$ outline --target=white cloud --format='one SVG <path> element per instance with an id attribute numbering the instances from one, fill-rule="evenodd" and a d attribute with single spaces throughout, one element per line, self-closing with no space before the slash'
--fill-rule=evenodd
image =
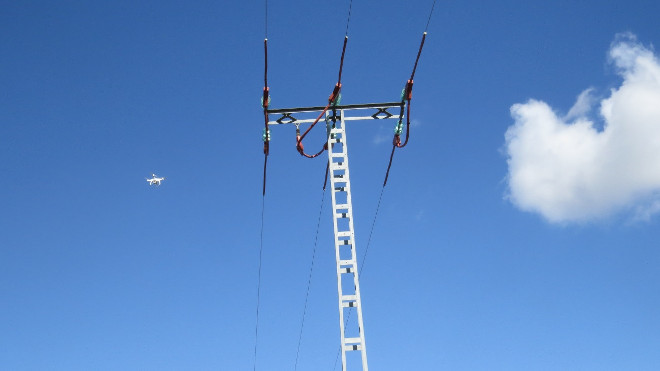
<path id="1" fill-rule="evenodd" d="M 636 207 L 635 214 L 633 221 L 649 221 L 652 215 L 656 213 L 660 212 L 660 199 L 656 199 L 648 203 Z"/>
<path id="2" fill-rule="evenodd" d="M 608 55 L 623 80 L 618 88 L 612 89 L 609 96 L 599 102 L 600 114 L 604 124 L 601 131 L 586 116 L 595 101 L 591 89 L 585 90 L 566 116 L 561 117 L 543 101 L 534 100 L 511 106 L 511 113 L 516 123 L 509 127 L 505 135 L 505 147 L 508 165 L 508 199 L 522 210 L 539 213 L 551 222 L 581 222 L 604 218 L 622 210 L 632 210 L 638 219 L 648 219 L 652 214 L 660 211 L 660 118 L 660 63 L 652 51 L 640 44 L 632 34 L 618 35 L 611 47 Z"/>
<path id="3" fill-rule="evenodd" d="M 590 111 L 594 103 L 595 99 L 593 95 L 594 88 L 588 88 L 581 93 L 578 97 L 575 103 L 571 108 L 563 120 L 568 121 L 573 120 L 573 119 L 586 116 Z"/>

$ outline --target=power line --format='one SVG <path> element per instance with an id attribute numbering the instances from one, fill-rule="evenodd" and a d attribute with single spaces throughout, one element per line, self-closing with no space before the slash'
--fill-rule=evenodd
<path id="1" fill-rule="evenodd" d="M 295 361 L 294 370 L 297 370 L 297 365 L 299 357 L 300 348 L 303 331 L 305 320 L 307 306 L 314 266 L 320 224 L 324 202 L 325 194 L 325 186 L 323 190 L 319 213 L 317 223 L 315 235 L 314 244 L 308 280 L 304 306 L 301 323 Z"/>
<path id="2" fill-rule="evenodd" d="M 262 264 L 263 239 L 264 223 L 265 199 L 266 175 L 266 171 L 268 151 L 268 118 L 267 111 L 269 95 L 268 97 L 267 76 L 267 49 L 268 27 L 268 0 L 264 0 L 265 12 L 264 27 L 265 35 L 264 42 L 265 58 L 264 81 L 264 95 L 262 105 L 264 108 L 265 121 L 266 123 L 264 133 L 264 152 L 265 156 L 264 161 L 263 187 L 262 196 L 261 223 L 260 234 L 260 241 L 258 265 L 257 296 L 256 306 L 255 331 L 254 349 L 253 370 L 256 371 L 257 358 L 258 340 L 259 311 L 260 301 L 261 270 Z"/>
<path id="3" fill-rule="evenodd" d="M 427 32 L 431 19 L 435 5 L 437 0 L 434 0 L 432 6 L 431 10 L 428 17 L 427 23 L 425 28 L 425 32 Z"/>
<path id="4" fill-rule="evenodd" d="M 365 252 L 362 259 L 362 263 L 360 266 L 359 275 L 362 275 L 362 271 L 364 268 L 367 256 L 372 238 L 372 236 L 377 218 L 379 211 L 383 194 L 385 189 L 384 185 L 381 189 L 381 190 L 377 205 L 369 236 L 366 248 L 365 247 Z"/>
<path id="5" fill-rule="evenodd" d="M 351 15 L 352 5 L 352 0 L 350 0 L 348 14 L 346 27 L 345 36 L 348 36 L 348 32 Z"/>
<path id="6" fill-rule="evenodd" d="M 265 197 L 263 194 L 262 199 L 261 225 L 260 240 L 259 257 L 258 270 L 257 295 L 256 311 L 255 330 L 254 358 L 253 370 L 256 370 L 257 355 L 258 335 L 259 313 L 260 295 L 261 273 L 262 261 L 263 239 L 264 221 Z"/>

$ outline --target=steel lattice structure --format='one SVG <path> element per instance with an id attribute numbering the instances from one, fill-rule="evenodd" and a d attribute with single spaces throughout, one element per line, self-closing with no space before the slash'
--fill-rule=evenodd
<path id="1" fill-rule="evenodd" d="M 268 115 L 275 115 L 276 119 L 268 122 L 268 126 L 292 124 L 296 126 L 313 123 L 316 119 L 300 117 L 319 114 L 325 110 L 325 119 L 327 136 L 328 168 L 331 182 L 333 223 L 336 264 L 342 364 L 342 370 L 346 371 L 349 363 L 352 367 L 353 362 L 347 361 L 347 352 L 360 351 L 360 362 L 363 371 L 368 371 L 366 347 L 355 239 L 346 131 L 346 122 L 353 121 L 388 119 L 402 119 L 404 101 L 392 103 L 341 105 L 331 106 L 327 111 L 325 107 L 310 107 L 266 110 Z M 358 316 L 351 316 L 349 311 L 354 308 Z M 388 111 L 395 108 L 400 112 L 392 114 Z M 372 115 L 363 115 L 370 111 Z"/>

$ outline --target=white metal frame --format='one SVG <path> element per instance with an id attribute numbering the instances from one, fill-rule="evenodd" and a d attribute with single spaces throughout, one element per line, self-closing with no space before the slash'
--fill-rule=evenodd
<path id="1" fill-rule="evenodd" d="M 345 122 L 349 121 L 383 119 L 399 119 L 403 116 L 402 103 L 367 104 L 336 106 L 326 112 L 325 120 L 328 134 L 328 162 L 332 196 L 332 207 L 337 279 L 342 362 L 342 370 L 347 371 L 346 352 L 355 351 L 361 351 L 361 362 L 363 371 L 368 371 L 366 348 L 363 319 L 354 231 L 348 153 Z M 282 114 L 276 121 L 269 121 L 268 125 L 294 124 L 297 126 L 314 122 L 315 118 L 301 119 L 293 116 L 314 114 L 318 115 L 325 107 L 300 108 L 268 110 L 269 114 Z M 367 116 L 346 116 L 344 112 L 350 112 L 356 110 L 360 113 L 373 109 L 378 110 L 374 114 Z M 347 327 L 352 329 L 357 327 L 359 333 L 346 336 Z M 345 315 L 353 307 L 357 313 L 357 317 Z M 344 277 L 352 278 L 353 288 L 346 284 Z M 387 111 L 394 108 L 399 109 L 399 113 L 393 114 Z"/>

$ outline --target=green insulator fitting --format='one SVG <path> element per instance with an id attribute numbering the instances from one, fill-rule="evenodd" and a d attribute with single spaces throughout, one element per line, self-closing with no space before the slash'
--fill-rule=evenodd
<path id="1" fill-rule="evenodd" d="M 340 104 L 342 96 L 340 92 L 330 105 L 335 106 L 336 106 Z"/>
<path id="2" fill-rule="evenodd" d="M 266 142 L 270 141 L 271 137 L 270 136 L 270 130 L 263 129 L 262 139 L 265 143 Z"/>
<path id="3" fill-rule="evenodd" d="M 403 130 L 403 123 L 399 122 L 395 128 L 395 135 L 401 135 L 401 134 Z"/>

